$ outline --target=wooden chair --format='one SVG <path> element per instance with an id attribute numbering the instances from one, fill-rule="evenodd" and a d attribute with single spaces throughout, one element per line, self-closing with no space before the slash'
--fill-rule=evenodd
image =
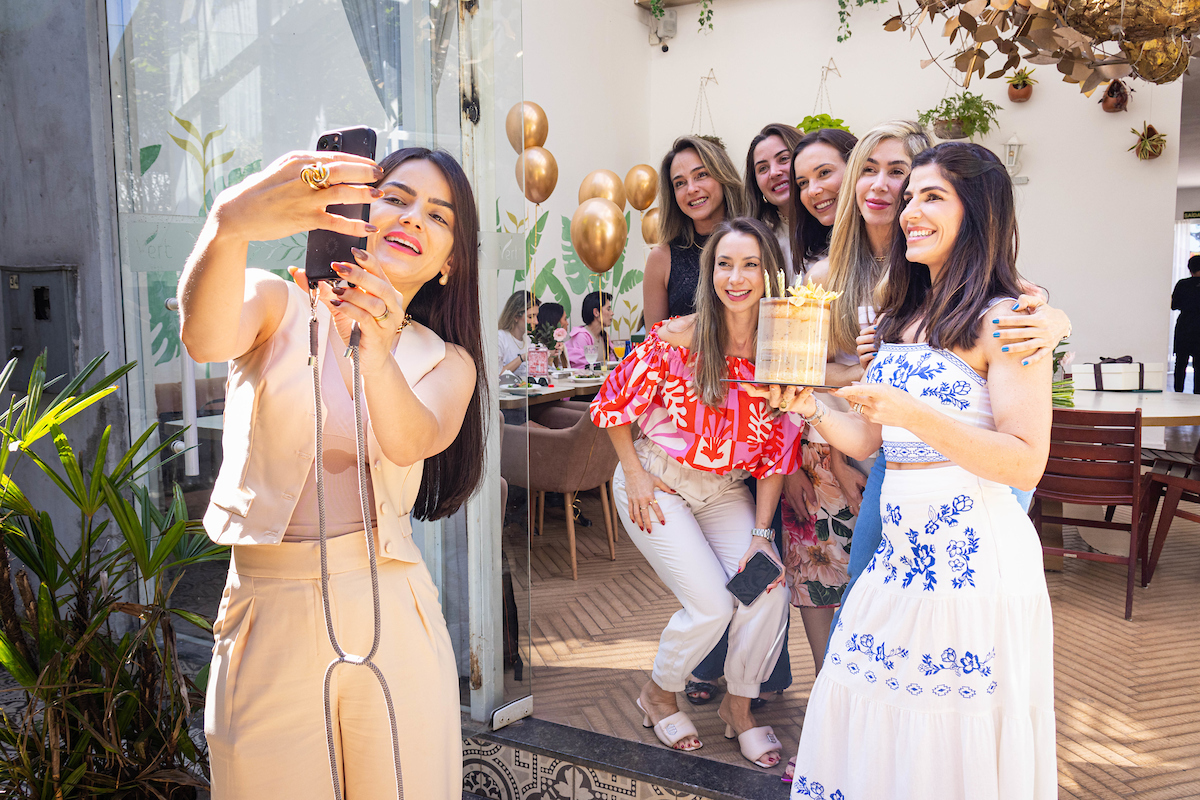
<path id="1" fill-rule="evenodd" d="M 615 530 L 620 521 L 614 517 L 610 497 L 610 485 L 618 460 L 608 435 L 594 425 L 589 415 L 563 410 L 561 414 L 562 427 L 525 427 L 518 432 L 509 427 L 502 444 L 502 473 L 509 483 L 527 488 L 531 494 L 543 493 L 542 500 L 538 504 L 536 531 L 540 533 L 542 518 L 544 514 L 544 491 L 563 493 L 573 580 L 578 578 L 575 527 L 572 511 L 576 493 L 599 487 L 611 559 L 616 561 Z M 543 424 L 555 425 L 553 415 L 548 412 L 541 417 Z"/>
<path id="2" fill-rule="evenodd" d="M 1142 559 L 1141 584 L 1144 588 L 1149 584 L 1158 563 L 1168 531 L 1175 517 L 1180 517 L 1200 524 L 1200 514 L 1180 508 L 1179 502 L 1200 503 L 1200 462 L 1193 460 L 1189 463 L 1180 460 L 1160 459 L 1155 462 L 1151 473 L 1145 475 L 1144 502 L 1146 507 L 1140 553 Z M 1160 501 L 1165 495 L 1165 500 L 1149 554 L 1146 553 L 1149 543 L 1149 528 Z"/>
<path id="3" fill-rule="evenodd" d="M 1134 573 L 1141 546 L 1140 538 L 1143 510 L 1141 467 L 1141 410 L 1123 413 L 1054 409 L 1049 461 L 1035 493 L 1031 516 L 1040 534 L 1042 522 L 1121 530 L 1128 528 L 1130 536 L 1128 554 L 1120 556 L 1043 545 L 1044 554 L 1127 565 L 1125 619 L 1132 619 Z M 1131 506 L 1131 523 L 1047 515 L 1043 509 L 1044 501 L 1101 506 Z"/>

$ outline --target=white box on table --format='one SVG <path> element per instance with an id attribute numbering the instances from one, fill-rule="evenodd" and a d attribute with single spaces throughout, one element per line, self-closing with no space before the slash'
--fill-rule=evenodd
<path id="1" fill-rule="evenodd" d="M 1096 386 L 1095 364 L 1091 363 L 1076 364 L 1071 367 L 1075 389 L 1087 391 L 1162 391 L 1164 387 L 1165 364 L 1161 363 L 1134 363 L 1100 363 L 1102 386 Z"/>

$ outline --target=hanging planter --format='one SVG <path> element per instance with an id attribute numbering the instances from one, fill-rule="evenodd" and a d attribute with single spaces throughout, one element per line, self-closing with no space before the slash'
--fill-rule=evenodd
<path id="1" fill-rule="evenodd" d="M 1159 157 L 1165 149 L 1166 135 L 1158 132 L 1153 125 L 1144 123 L 1143 131 L 1139 132 L 1136 128 L 1131 128 L 1131 132 L 1135 134 L 1138 138 L 1134 145 L 1129 148 L 1130 151 L 1135 151 L 1138 158 L 1142 160 L 1150 160 Z"/>
<path id="2" fill-rule="evenodd" d="M 1121 80 L 1117 79 L 1110 82 L 1099 102 L 1105 112 L 1114 113 L 1126 110 L 1133 90 Z"/>
<path id="3" fill-rule="evenodd" d="M 922 125 L 933 128 L 935 135 L 940 139 L 960 139 L 972 137 L 976 134 L 987 134 L 997 121 L 996 114 L 1000 109 L 998 105 L 985 99 L 981 96 L 965 91 L 959 94 L 944 98 L 936 107 L 920 114 L 919 119 Z"/>
<path id="4" fill-rule="evenodd" d="M 1030 68 L 1021 68 L 1007 79 L 1008 84 L 1008 96 L 1010 101 L 1017 103 L 1027 102 L 1032 95 L 1033 87 L 1038 81 L 1032 78 L 1031 73 L 1035 70 Z"/>

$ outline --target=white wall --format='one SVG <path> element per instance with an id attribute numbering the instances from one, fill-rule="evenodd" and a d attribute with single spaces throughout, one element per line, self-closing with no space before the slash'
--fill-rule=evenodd
<path id="1" fill-rule="evenodd" d="M 539 266 L 554 258 L 562 275 L 562 216 L 570 218 L 576 209 L 579 186 L 586 174 L 598 169 L 610 169 L 623 178 L 631 167 L 641 163 L 652 163 L 662 154 L 650 148 L 650 87 L 648 34 L 643 11 L 628 0 L 523 0 L 524 77 L 525 99 L 541 104 L 550 122 L 546 147 L 554 155 L 560 169 L 557 187 L 541 211 L 550 213 L 537 256 Z M 645 262 L 638 212 L 626 206 L 630 213 L 630 237 L 625 256 L 628 267 L 640 269 Z M 571 323 L 580 324 L 581 293 L 573 295 Z M 640 311 L 640 286 L 626 298 Z M 618 298 L 617 317 L 631 313 Z M 612 291 L 606 276 L 603 290 Z M 530 203 L 526 211 L 532 216 L 533 207 Z M 548 293 L 541 299 L 553 300 Z"/>
<path id="2" fill-rule="evenodd" d="M 1182 220 L 1184 212 L 1191 211 L 1200 211 L 1200 187 L 1178 187 L 1176 195 L 1176 207 L 1175 220 Z"/>
<path id="3" fill-rule="evenodd" d="M 646 43 L 646 29 L 628 0 L 525 0 L 526 98 L 554 104 L 549 145 L 563 167 L 554 202 L 573 208 L 578 181 L 589 167 L 607 166 L 621 173 L 639 159 L 654 165 L 676 135 L 690 132 L 700 77 L 714 71 L 719 84 L 707 89 L 717 135 L 723 137 L 736 163 L 742 164 L 749 140 L 766 122 L 797 122 L 814 109 L 821 69 L 833 57 L 842 77 L 830 77 L 832 111 L 860 135 L 880 120 L 915 117 L 954 89 L 938 68 L 919 69 L 926 50 L 904 33 L 885 33 L 880 26 L 893 10 L 869 7 L 854 10 L 852 39 L 838 44 L 836 5 L 826 0 L 715 0 L 713 33 L 697 34 L 692 5 L 679 8 L 679 34 L 666 54 Z M 1071 344 L 1081 358 L 1130 353 L 1145 361 L 1163 361 L 1166 353 L 1168 317 L 1161 309 L 1170 290 L 1181 89 L 1180 84 L 1157 87 L 1137 81 L 1128 113 L 1106 114 L 1074 86 L 1062 83 L 1054 66 L 1042 66 L 1032 100 L 1022 106 L 1008 102 L 1002 81 L 977 81 L 970 88 L 1001 104 L 1000 128 L 980 142 L 996 149 L 1015 132 L 1026 143 L 1022 171 L 1031 181 L 1018 189 L 1022 273 L 1051 290 L 1052 302 L 1070 312 L 1075 331 Z M 1146 119 L 1168 136 L 1168 148 L 1160 159 L 1143 163 L 1126 150 L 1135 140 L 1129 129 Z M 607 86 L 599 102 L 587 102 L 572 88 L 582 81 Z M 937 53 L 943 44 L 932 29 L 925 33 Z M 569 126 L 574 135 L 566 142 L 558 133 Z"/>

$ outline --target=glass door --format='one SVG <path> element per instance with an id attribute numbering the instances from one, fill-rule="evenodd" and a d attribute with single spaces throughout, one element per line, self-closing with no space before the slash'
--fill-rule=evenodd
<path id="1" fill-rule="evenodd" d="M 377 130 L 379 155 L 414 144 L 445 149 L 461 161 L 474 183 L 484 230 L 481 257 L 481 292 L 488 357 L 494 362 L 498 292 L 512 285 L 517 268 L 503 254 L 507 242 L 489 226 L 499 205 L 520 196 L 511 177 L 516 159 L 504 138 L 504 115 L 521 94 L 520 0 L 107 0 L 114 117 L 123 308 L 128 358 L 139 363 L 129 382 L 130 423 L 134 436 L 153 426 L 161 438 L 184 429 L 183 456 L 150 473 L 146 481 L 164 504 L 177 484 L 184 490 L 192 517 L 202 516 L 220 463 L 226 365 L 193 363 L 181 346 L 174 294 L 183 265 L 218 194 L 291 150 L 311 149 L 321 131 L 364 124 Z M 528 603 L 514 608 L 504 590 L 506 578 L 527 586 L 528 530 L 501 538 L 499 434 L 493 423 L 484 487 L 455 518 L 417 525 L 416 537 L 440 591 L 463 677 L 463 706 L 475 720 L 488 720 L 494 708 L 529 693 L 529 671 L 514 679 L 512 651 L 528 653 Z M 304 263 L 305 234 L 251 245 L 249 264 L 287 277 L 286 266 Z M 198 590 L 195 611 L 214 617 L 218 595 Z M 500 419 L 495 390 L 491 393 L 493 418 Z M 186 632 L 203 641 L 203 631 Z"/>

